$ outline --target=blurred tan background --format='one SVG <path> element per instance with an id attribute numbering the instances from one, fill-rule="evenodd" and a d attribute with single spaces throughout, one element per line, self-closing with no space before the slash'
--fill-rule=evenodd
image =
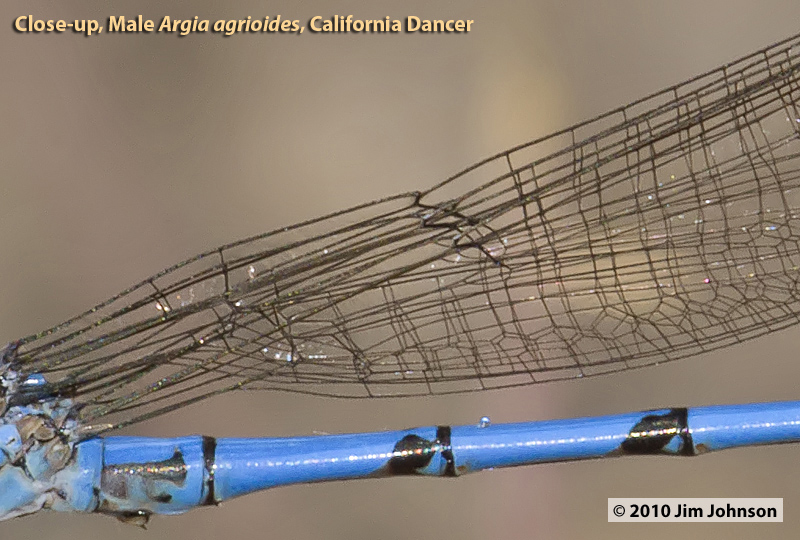
<path id="1" fill-rule="evenodd" d="M 0 341 L 5 342 L 60 322 L 164 267 L 220 244 L 403 190 L 423 188 L 488 155 L 600 113 L 800 31 L 800 4 L 795 0 L 754 2 L 724 0 L 704 2 L 581 1 L 415 2 L 175 2 L 5 2 L 0 7 Z M 800 446 L 731 451 L 692 460 L 647 458 L 553 465 L 478 474 L 456 480 L 399 479 L 281 488 L 178 517 L 154 517 L 147 533 L 105 517 L 49 514 L 0 524 L 0 537 L 151 539 L 254 538 L 404 539 L 409 538 L 676 538 L 796 538 L 800 520 Z M 441 398 L 365 402 L 258 393 L 226 396 L 127 430 L 142 435 L 269 436 L 390 429 L 439 423 L 475 423 L 482 414 L 504 422 L 611 413 L 656 407 L 800 398 L 799 329 L 704 357 L 622 375 L 521 389 Z M 305 22 L 314 15 L 353 14 L 356 18 L 419 17 L 474 19 L 473 31 L 465 35 L 189 35 L 21 35 L 12 31 L 13 18 L 30 13 L 39 18 L 160 17 L 226 19 L 280 15 Z M 611 497 L 784 497 L 785 523 L 772 525 L 606 524 L 606 498 Z"/>

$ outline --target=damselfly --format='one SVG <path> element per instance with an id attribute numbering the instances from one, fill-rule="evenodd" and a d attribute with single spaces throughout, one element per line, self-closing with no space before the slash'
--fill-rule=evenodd
<path id="1" fill-rule="evenodd" d="M 798 171 L 798 41 L 795 37 L 633 104 L 481 162 L 429 190 L 402 194 L 213 250 L 166 270 L 66 323 L 8 345 L 2 355 L 4 399 L 2 508 L 7 518 L 45 508 L 103 512 L 140 524 L 153 512 L 178 512 L 252 490 L 284 483 L 412 474 L 456 476 L 475 469 L 574 458 L 658 453 L 692 455 L 734 444 L 718 434 L 735 432 L 736 444 L 784 442 L 798 438 L 796 404 L 741 406 L 693 412 L 678 408 L 631 415 L 579 424 L 443 426 L 391 433 L 263 441 L 232 441 L 207 438 L 152 440 L 105 437 L 106 433 L 216 395 L 242 388 L 354 397 L 429 395 L 507 387 L 620 371 L 689 356 L 750 339 L 795 324 L 798 311 L 796 287 L 800 257 L 795 236 Z"/>

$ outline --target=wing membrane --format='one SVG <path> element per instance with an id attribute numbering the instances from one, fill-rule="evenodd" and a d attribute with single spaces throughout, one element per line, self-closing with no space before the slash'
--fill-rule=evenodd
<path id="1" fill-rule="evenodd" d="M 800 305 L 798 298 L 800 174 L 798 37 L 787 41 L 595 119 L 487 159 L 427 191 L 400 195 L 225 246 L 170 268 L 64 324 L 12 344 L 4 358 L 18 372 L 45 374 L 48 393 L 73 396 L 84 422 L 111 427 L 129 424 L 238 387 L 354 397 L 448 393 L 526 384 L 617 371 L 684 357 L 752 338 L 797 323 Z"/>

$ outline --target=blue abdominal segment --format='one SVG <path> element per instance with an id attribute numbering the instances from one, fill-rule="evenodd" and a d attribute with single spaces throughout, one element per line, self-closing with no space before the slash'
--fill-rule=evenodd
<path id="1" fill-rule="evenodd" d="M 217 439 L 199 436 L 165 439 L 133 437 L 96 438 L 76 443 L 69 463 L 53 477 L 63 499 L 52 498 L 46 508 L 108 514 L 142 526 L 151 514 L 175 514 L 268 488 L 290 484 L 409 475 L 453 477 L 480 470 L 552 462 L 613 457 L 651 455 L 691 456 L 734 447 L 800 441 L 800 402 L 786 402 L 694 408 L 676 408 L 600 417 L 508 424 L 481 424 L 451 427 L 437 426 L 389 432 L 253 439 Z M 16 501 L 36 499 L 37 493 L 20 480 L 9 460 L 0 469 L 0 509 L 9 513 Z"/>

